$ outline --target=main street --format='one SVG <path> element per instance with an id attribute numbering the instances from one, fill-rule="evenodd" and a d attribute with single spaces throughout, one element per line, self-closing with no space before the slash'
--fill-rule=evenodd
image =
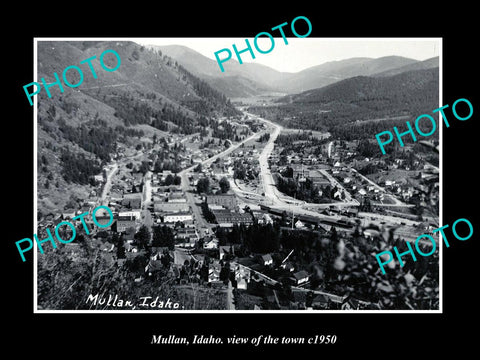
<path id="1" fill-rule="evenodd" d="M 194 214 L 194 218 L 196 222 L 200 237 L 205 236 L 207 231 L 212 227 L 203 217 L 199 208 L 195 201 L 195 197 L 192 193 L 192 190 L 189 184 L 188 173 L 192 171 L 198 165 L 194 165 L 179 172 L 178 175 L 182 178 L 181 184 L 182 190 L 185 194 L 188 203 Z M 201 162 L 202 167 L 209 165 L 217 159 L 228 155 L 237 149 L 245 143 L 260 136 L 264 132 L 263 130 L 253 134 L 247 138 L 236 144 L 231 146 L 227 149 Z"/>
<path id="2" fill-rule="evenodd" d="M 208 234 L 206 233 L 210 227 L 211 229 L 211 225 L 207 223 L 207 222 L 202 215 L 198 205 L 196 203 L 195 198 L 190 189 L 188 177 L 186 172 L 182 172 L 178 174 L 180 174 L 181 178 L 181 184 L 182 190 L 186 197 L 187 202 L 192 210 L 196 224 L 196 227 L 200 237 L 201 238 Z"/>
<path id="3" fill-rule="evenodd" d="M 111 185 L 113 176 L 116 172 L 118 170 L 118 166 L 116 162 L 109 168 L 105 169 L 106 171 L 106 179 L 104 187 L 102 193 L 98 202 L 102 205 L 108 205 L 107 196 L 110 190 Z"/>

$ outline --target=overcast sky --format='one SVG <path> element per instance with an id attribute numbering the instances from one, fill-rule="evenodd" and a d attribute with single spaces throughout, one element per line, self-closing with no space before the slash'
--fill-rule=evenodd
<path id="1" fill-rule="evenodd" d="M 392 55 L 402 56 L 418 60 L 422 60 L 441 55 L 441 38 L 435 38 L 313 38 L 287 38 L 288 46 L 281 37 L 275 39 L 274 49 L 269 54 L 262 54 L 256 51 L 253 44 L 253 38 L 248 38 L 256 57 L 253 61 L 248 51 L 241 54 L 243 62 L 249 62 L 263 64 L 279 71 L 290 72 L 297 72 L 307 68 L 327 62 L 355 57 L 366 57 L 375 58 Z M 239 51 L 245 48 L 245 38 L 137 38 L 132 40 L 143 45 L 184 45 L 214 60 L 214 53 L 224 48 L 228 48 L 233 52 L 232 44 L 236 45 Z M 264 50 L 268 50 L 271 45 L 269 38 L 259 38 L 258 46 Z M 222 60 L 226 53 L 218 54 Z M 234 53 L 232 59 L 236 58 Z"/>

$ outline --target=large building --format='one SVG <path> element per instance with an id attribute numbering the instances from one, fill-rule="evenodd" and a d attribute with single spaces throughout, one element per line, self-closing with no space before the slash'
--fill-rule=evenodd
<path id="1" fill-rule="evenodd" d="M 189 210 L 189 206 L 187 203 L 175 202 L 155 201 L 154 204 L 154 212 L 159 213 L 165 213 L 184 212 L 188 212 Z"/>
<path id="2" fill-rule="evenodd" d="M 310 170 L 308 173 L 308 178 L 312 181 L 313 185 L 318 186 L 323 186 L 328 185 L 331 183 L 329 181 L 320 171 L 316 170 Z"/>
<path id="3" fill-rule="evenodd" d="M 223 194 L 221 195 L 209 195 L 206 200 L 208 205 L 220 205 L 230 210 L 235 209 L 236 205 L 236 199 L 234 195 L 232 194 Z"/>
<path id="4" fill-rule="evenodd" d="M 253 224 L 252 216 L 248 213 L 243 213 L 243 214 L 232 212 L 228 210 L 214 210 L 212 212 L 218 224 L 242 224 L 249 225 Z"/>

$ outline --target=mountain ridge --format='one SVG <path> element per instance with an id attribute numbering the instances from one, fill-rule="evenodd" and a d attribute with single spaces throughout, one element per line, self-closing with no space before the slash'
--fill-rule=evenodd
<path id="1" fill-rule="evenodd" d="M 438 57 L 422 61 L 400 56 L 393 55 L 376 58 L 364 57 L 357 57 L 331 61 L 316 65 L 297 72 L 281 72 L 261 64 L 249 63 L 240 64 L 233 58 L 224 64 L 225 72 L 221 72 L 216 61 L 205 56 L 183 45 L 169 45 L 163 46 L 151 45 L 155 48 L 159 49 L 175 59 L 189 70 L 229 97 L 233 98 L 248 95 L 252 96 L 259 95 L 265 92 L 281 92 L 289 94 L 297 93 L 329 85 L 338 81 L 355 76 L 386 76 L 416 69 L 424 69 L 438 66 Z"/>

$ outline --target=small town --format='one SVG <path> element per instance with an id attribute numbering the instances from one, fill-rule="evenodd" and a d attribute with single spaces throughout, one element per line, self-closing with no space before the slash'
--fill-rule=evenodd
<path id="1" fill-rule="evenodd" d="M 238 142 L 202 141 L 199 136 L 159 138 L 146 139 L 134 148 L 120 147 L 112 162 L 93 178 L 95 187 L 78 209 L 72 208 L 56 215 L 47 214 L 38 221 L 39 232 L 101 205 L 106 205 L 114 212 L 115 220 L 111 228 L 95 230 L 92 223 L 86 223 L 92 228 L 91 243 L 96 245 L 107 262 L 123 266 L 128 262 L 133 264 L 134 283 L 146 282 L 150 278 L 160 277 L 179 287 L 194 286 L 211 289 L 225 310 L 296 309 L 382 309 L 389 306 L 388 294 L 394 291 L 391 286 L 380 281 L 376 288 L 384 294 L 376 302 L 367 293 L 354 296 L 336 278 L 349 262 L 356 262 L 360 275 L 366 271 L 375 272 L 378 267 L 370 251 L 383 249 L 375 240 L 385 229 L 398 228 L 396 235 L 407 241 L 414 241 L 418 235 L 434 229 L 439 222 L 430 203 L 438 203 L 438 189 L 431 189 L 438 179 L 438 169 L 419 157 L 402 159 L 392 162 L 360 156 L 357 152 L 358 143 L 333 140 L 328 133 L 288 131 L 271 122 L 243 110 L 243 121 L 224 119 L 221 124 L 235 129 Z M 160 168 L 159 156 L 172 161 L 176 165 L 170 169 Z M 77 241 L 67 245 L 67 251 L 75 252 L 81 243 Z M 375 173 L 375 178 L 368 176 L 369 170 Z"/>

